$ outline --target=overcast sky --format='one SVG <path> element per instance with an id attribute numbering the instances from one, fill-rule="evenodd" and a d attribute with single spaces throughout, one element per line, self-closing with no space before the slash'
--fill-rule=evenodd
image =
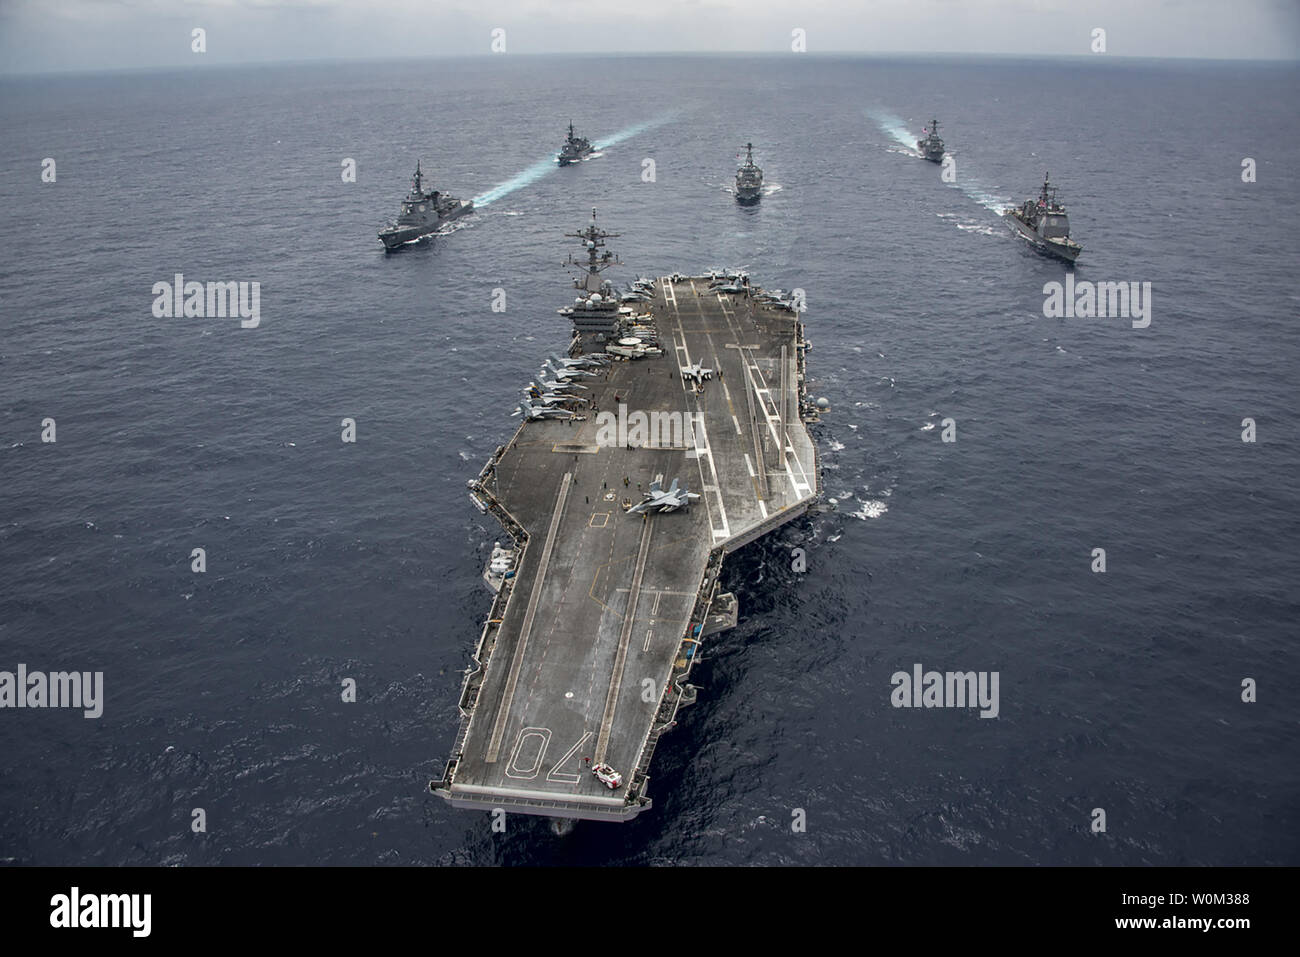
<path id="1" fill-rule="evenodd" d="M 197 26 L 206 29 L 205 64 L 352 58 L 489 55 L 493 28 L 504 29 L 506 53 L 790 52 L 792 29 L 804 29 L 808 52 L 1020 54 L 1089 54 L 1093 28 L 1105 28 L 1107 53 L 1119 56 L 1183 57 L 1300 60 L 1300 0 L 721 0 L 243 0 L 0 0 L 0 73 L 19 73 L 177 66 L 194 63 L 190 32 Z"/>

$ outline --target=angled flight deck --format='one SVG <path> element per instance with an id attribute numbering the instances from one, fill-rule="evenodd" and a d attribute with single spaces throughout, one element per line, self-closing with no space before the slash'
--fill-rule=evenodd
<path id="1" fill-rule="evenodd" d="M 504 578 L 461 694 L 461 728 L 442 778 L 431 786 L 455 806 L 587 819 L 626 820 L 650 806 L 648 768 L 657 739 L 695 692 L 685 681 L 701 639 L 735 623 L 734 598 L 717 593 L 723 556 L 806 512 L 820 492 L 815 448 L 804 422 L 817 414 L 805 400 L 803 324 L 790 304 L 742 281 L 672 275 L 654 282 L 652 298 L 611 311 L 618 297 L 607 282 L 586 287 L 610 316 L 610 332 L 586 331 L 601 325 L 577 308 L 571 356 L 599 354 L 612 343 L 632 344 L 637 358 L 616 359 L 583 379 L 573 418 L 528 419 L 470 485 L 476 504 L 494 513 L 514 542 L 514 572 Z M 666 491 L 674 478 L 698 497 L 689 506 L 670 511 L 628 512 L 658 479 Z M 623 784 L 612 791 L 591 772 L 598 763 L 619 771 Z M 634 427 L 640 412 L 654 425 L 649 436 Z M 709 378 L 682 375 L 695 365 L 712 371 Z M 635 326 L 641 337 L 619 336 Z"/>

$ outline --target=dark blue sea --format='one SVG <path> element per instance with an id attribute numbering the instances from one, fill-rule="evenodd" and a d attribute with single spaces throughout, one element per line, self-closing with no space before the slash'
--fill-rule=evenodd
<path id="1" fill-rule="evenodd" d="M 763 57 L 499 58 L 204 69 L 0 80 L 0 669 L 103 671 L 103 717 L 52 709 L 0 710 L 0 862 L 28 864 L 513 864 L 1300 865 L 1300 703 L 1296 700 L 1300 511 L 1297 66 L 1184 61 L 839 58 L 792 55 Z M 740 626 L 707 644 L 691 680 L 702 690 L 653 758 L 650 811 L 623 827 L 586 823 L 559 837 L 545 820 L 510 816 L 506 833 L 428 793 L 454 742 L 460 682 L 492 599 L 479 575 L 500 529 L 471 505 L 464 485 L 514 430 L 518 390 L 570 333 L 555 311 L 572 297 L 563 263 L 594 205 L 624 263 L 611 279 L 742 266 L 763 286 L 806 290 L 810 389 L 833 407 L 818 427 L 827 507 L 729 559 L 723 584 L 740 598 Z M 1084 248 L 1075 281 L 1151 283 L 1151 320 L 1043 317 L 1044 287 L 1068 272 L 1012 235 L 995 211 L 1034 194 L 1049 170 Z M 436 186 L 482 203 L 449 234 L 386 257 L 374 233 L 395 211 L 418 159 Z M 892 673 L 926 669 L 999 672 L 1001 713 L 892 707 Z M 179 273 L 188 280 L 260 282 L 260 321 L 154 316 L 152 286 Z M 740 208 L 728 191 L 739 151 L 751 140 L 770 188 L 757 208 Z M 905 147 L 935 115 L 957 166 L 955 184 Z M 570 121 L 604 148 L 591 161 L 560 170 L 551 161 Z M 356 420 L 357 442 L 341 442 L 341 419 Z"/>

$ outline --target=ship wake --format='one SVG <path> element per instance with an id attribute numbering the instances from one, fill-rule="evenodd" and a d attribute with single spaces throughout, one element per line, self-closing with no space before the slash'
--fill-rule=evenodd
<path id="1" fill-rule="evenodd" d="M 490 190 L 477 196 L 473 200 L 476 207 L 486 206 L 539 180 L 549 172 L 557 167 L 554 157 L 549 155 L 547 158 L 537 161 L 515 176 Z"/>
<path id="2" fill-rule="evenodd" d="M 486 206 L 534 183 L 559 168 L 555 155 L 551 154 L 537 161 L 510 179 L 473 198 L 476 207 Z M 633 125 L 606 138 L 593 143 L 593 150 L 601 151 L 639 134 L 659 126 L 673 118 L 673 114 L 669 113 L 658 118 Z"/>
<path id="3" fill-rule="evenodd" d="M 996 195 L 968 173 L 963 162 L 955 154 L 951 154 L 956 166 L 956 182 L 945 184 L 958 190 L 969 199 L 999 216 L 1015 204 L 1007 198 Z M 904 121 L 895 115 L 885 111 L 871 111 L 867 114 L 875 121 L 881 130 L 903 148 L 891 148 L 889 152 L 900 152 L 915 158 L 921 158 L 921 153 L 914 147 L 919 134 L 910 134 Z"/>
<path id="4" fill-rule="evenodd" d="M 999 215 L 1014 207 L 1014 203 L 1008 198 L 995 195 L 963 172 L 958 175 L 958 182 L 945 185 L 954 186 L 968 198 L 992 212 Z"/>
<path id="5" fill-rule="evenodd" d="M 630 138 L 658 127 L 668 122 L 676 115 L 670 111 L 658 117 L 629 127 L 606 138 L 594 141 L 592 145 L 594 150 L 603 151 Z"/>
<path id="6" fill-rule="evenodd" d="M 875 121 L 881 130 L 903 147 L 907 155 L 919 158 L 921 154 L 915 148 L 917 136 L 908 131 L 907 127 L 903 120 L 891 113 L 880 111 L 872 111 L 868 114 Z"/>

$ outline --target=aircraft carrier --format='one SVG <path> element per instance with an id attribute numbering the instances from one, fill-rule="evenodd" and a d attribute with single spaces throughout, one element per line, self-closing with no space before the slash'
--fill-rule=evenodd
<path id="1" fill-rule="evenodd" d="M 650 807 L 650 764 L 657 742 L 697 691 L 686 682 L 701 645 L 736 622 L 736 599 L 719 588 L 725 556 L 807 512 L 821 491 L 816 447 L 807 427 L 819 410 L 806 396 L 802 301 L 750 285 L 747 274 L 733 272 L 639 280 L 630 293 L 618 293 L 598 273 L 618 260 L 608 252 L 594 220 L 581 234 L 587 258 L 575 305 L 559 310 L 575 324 L 568 360 L 585 356 L 596 374 L 573 379 L 587 388 L 546 405 L 558 417 L 532 418 L 542 407 L 526 406 L 523 424 L 469 484 L 473 503 L 498 519 L 511 542 L 496 549 L 486 578 L 498 589 L 462 688 L 458 733 L 442 777 L 430 787 L 455 807 L 575 819 L 625 821 Z M 657 479 L 665 488 L 676 478 L 698 498 L 672 511 L 635 511 Z M 620 784 L 612 788 L 592 771 L 599 767 L 615 773 Z M 658 423 L 639 431 L 638 412 Z"/>

